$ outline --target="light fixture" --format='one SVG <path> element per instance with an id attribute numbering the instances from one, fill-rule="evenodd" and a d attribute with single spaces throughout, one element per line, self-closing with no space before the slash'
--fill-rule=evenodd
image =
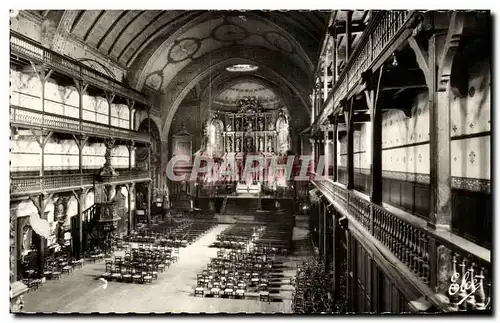
<path id="1" fill-rule="evenodd" d="M 393 58 L 392 65 L 393 67 L 397 67 L 398 65 L 398 61 L 397 61 L 395 53 L 392 54 Z"/>
<path id="2" fill-rule="evenodd" d="M 259 67 L 254 65 L 248 64 L 236 64 L 226 68 L 227 71 L 232 72 L 249 72 L 257 70 Z"/>

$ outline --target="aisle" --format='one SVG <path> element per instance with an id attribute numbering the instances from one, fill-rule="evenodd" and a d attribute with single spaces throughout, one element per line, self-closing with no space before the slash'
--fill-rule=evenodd
<path id="1" fill-rule="evenodd" d="M 107 289 L 103 289 L 98 281 L 93 279 L 104 271 L 104 263 L 94 264 L 86 264 L 83 269 L 78 269 L 69 276 L 65 276 L 59 281 L 49 281 L 40 289 L 25 295 L 25 312 L 57 312 L 69 313 L 73 312 L 88 313 L 92 312 L 109 313 L 150 313 L 181 312 L 196 313 L 205 312 L 209 313 L 228 312 L 236 313 L 241 312 L 263 313 L 288 312 L 290 307 L 289 301 L 277 303 L 243 300 L 235 300 L 194 297 L 193 292 L 196 285 L 196 275 L 203 270 L 211 257 L 216 257 L 217 249 L 208 247 L 224 229 L 231 225 L 218 225 L 190 246 L 180 249 L 180 260 L 174 264 L 165 272 L 159 274 L 159 279 L 151 285 L 132 284 L 112 282 L 108 284 Z"/>
<path id="2" fill-rule="evenodd" d="M 218 225 L 203 236 L 199 240 L 185 248 L 180 248 L 180 260 L 163 273 L 159 273 L 159 278 L 150 285 L 133 284 L 113 282 L 109 282 L 107 289 L 102 288 L 100 282 L 94 278 L 104 271 L 104 262 L 93 264 L 86 264 L 83 269 L 78 269 L 69 276 L 64 276 L 58 281 L 47 281 L 41 289 L 31 292 L 25 296 L 25 312 L 51 312 L 55 311 L 68 313 L 75 312 L 115 312 L 119 313 L 138 312 L 143 312 L 189 311 L 184 309 L 185 303 L 196 282 L 196 274 L 205 267 L 211 257 L 215 257 L 217 249 L 207 248 L 228 225 Z"/>

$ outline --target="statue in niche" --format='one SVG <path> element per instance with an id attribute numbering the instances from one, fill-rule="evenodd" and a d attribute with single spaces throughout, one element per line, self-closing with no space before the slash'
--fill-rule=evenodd
<path id="1" fill-rule="evenodd" d="M 264 123 L 262 118 L 259 118 L 258 125 L 258 127 L 259 131 L 263 131 L 264 129 Z"/>
<path id="2" fill-rule="evenodd" d="M 238 131 L 240 131 L 240 120 L 238 119 L 237 118 L 236 123 L 235 130 Z"/>
<path id="3" fill-rule="evenodd" d="M 267 141 L 267 150 L 268 152 L 272 152 L 272 139 L 270 136 Z"/>
<path id="4" fill-rule="evenodd" d="M 278 119 L 276 123 L 276 127 L 278 132 L 278 141 L 277 143 L 279 152 L 280 151 L 285 151 L 289 150 L 289 128 L 288 121 L 285 115 L 283 110 L 281 110 Z"/>
<path id="5" fill-rule="evenodd" d="M 252 132 L 253 131 L 253 127 L 252 120 L 248 120 L 247 127 L 247 129 L 245 129 L 249 132 Z"/>
<path id="6" fill-rule="evenodd" d="M 254 151 L 253 150 L 253 144 L 252 139 L 251 137 L 247 137 L 246 140 L 245 145 L 247 153 L 248 152 Z"/>
<path id="7" fill-rule="evenodd" d="M 261 137 L 259 137 L 259 152 L 263 152 L 265 151 L 264 146 L 264 139 Z"/>
<path id="8" fill-rule="evenodd" d="M 268 129 L 269 131 L 273 131 L 274 129 L 274 124 L 271 122 L 269 122 Z"/>
<path id="9" fill-rule="evenodd" d="M 228 131 L 232 131 L 232 119 L 229 119 L 228 124 L 227 122 L 226 130 Z"/>
<path id="10" fill-rule="evenodd" d="M 27 225 L 23 227 L 22 240 L 22 254 L 25 255 L 26 255 L 29 250 L 31 249 L 32 231 L 31 226 Z"/>
<path id="11" fill-rule="evenodd" d="M 240 152 L 241 140 L 239 137 L 236 139 L 236 145 L 235 150 L 236 152 Z"/>
<path id="12" fill-rule="evenodd" d="M 228 137 L 227 141 L 226 150 L 228 152 L 232 152 L 232 141 L 231 137 Z"/>

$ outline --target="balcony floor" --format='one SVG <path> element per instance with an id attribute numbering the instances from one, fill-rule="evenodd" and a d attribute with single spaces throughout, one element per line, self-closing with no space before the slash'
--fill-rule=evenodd
<path id="1" fill-rule="evenodd" d="M 48 280 L 40 289 L 26 294 L 24 298 L 25 302 L 24 312 L 67 313 L 75 312 L 86 313 L 96 312 L 105 313 L 113 312 L 118 313 L 152 313 L 179 312 L 197 313 L 201 312 L 212 313 L 222 312 L 273 313 L 286 313 L 291 311 L 291 290 L 279 293 L 283 296 L 283 302 L 261 302 L 257 300 L 242 300 L 211 298 L 194 297 L 193 292 L 196 285 L 196 276 L 205 268 L 211 257 L 216 257 L 217 249 L 208 247 L 228 225 L 220 224 L 187 248 L 180 248 L 180 260 L 163 273 L 159 273 L 159 279 L 148 285 L 109 282 L 107 288 L 103 289 L 96 276 L 104 272 L 104 262 L 93 264 L 85 264 L 82 269 L 77 269 L 68 276 L 64 275 L 59 281 Z M 284 276 L 292 276 L 296 268 L 295 264 L 303 257 L 292 256 L 288 259 L 283 259 L 287 268 Z M 294 238 L 303 239 L 304 229 L 294 228 Z"/>

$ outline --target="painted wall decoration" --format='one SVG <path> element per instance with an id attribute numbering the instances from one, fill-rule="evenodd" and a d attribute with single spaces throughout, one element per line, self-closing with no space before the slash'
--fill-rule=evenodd
<path id="1" fill-rule="evenodd" d="M 155 53 L 146 65 L 145 71 L 140 82 L 156 90 L 160 90 L 166 86 L 180 70 L 188 65 L 191 61 L 196 60 L 207 53 L 225 47 L 237 45 L 250 45 L 288 54 L 295 62 L 305 70 L 309 69 L 310 62 L 305 52 L 296 50 L 301 47 L 284 30 L 277 30 L 266 23 L 257 19 L 252 19 L 251 23 L 243 21 L 237 17 L 218 17 L 199 24 L 178 34 L 176 39 L 172 42 L 163 44 Z"/>
<path id="2" fill-rule="evenodd" d="M 469 89 L 474 88 L 465 98 L 451 98 L 450 105 L 450 158 L 453 187 L 462 187 L 466 189 L 483 190 L 484 186 L 489 186 L 491 167 L 491 135 L 490 68 L 486 62 L 480 62 L 471 67 L 469 71 Z M 426 91 L 415 97 L 410 118 L 406 117 L 401 110 L 391 110 L 383 113 L 382 122 L 382 166 L 384 176 L 405 180 L 418 180 L 424 183 L 429 183 L 430 160 L 429 141 L 429 109 Z M 369 148 L 370 148 L 368 124 L 361 124 L 361 130 L 354 132 L 354 166 L 360 173 L 370 168 Z M 339 166 L 346 166 L 347 136 L 340 141 L 339 154 Z"/>

